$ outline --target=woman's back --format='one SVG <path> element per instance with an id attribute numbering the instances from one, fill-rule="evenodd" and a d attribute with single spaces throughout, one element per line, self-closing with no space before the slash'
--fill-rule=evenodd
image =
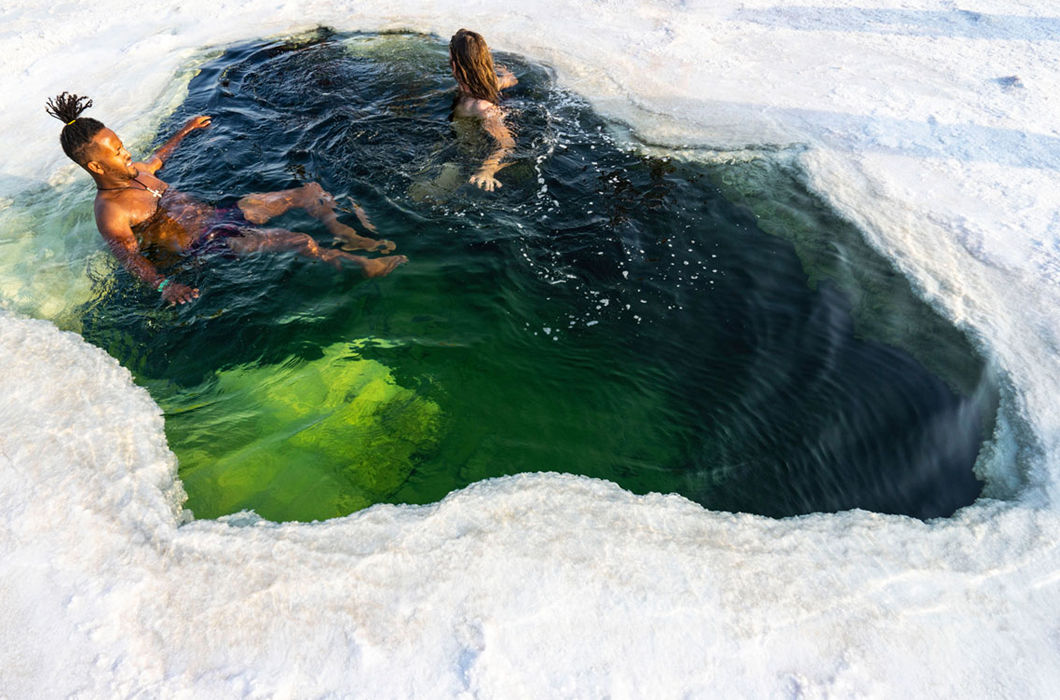
<path id="1" fill-rule="evenodd" d="M 495 147 L 472 177 L 468 181 L 490 192 L 501 185 L 494 175 L 507 164 L 501 163 L 516 144 L 504 122 L 504 112 L 499 105 L 500 90 L 515 85 L 518 79 L 504 67 L 499 74 L 485 41 L 479 34 L 462 28 L 450 40 L 450 66 L 458 87 L 458 94 L 453 107 L 454 125 L 456 120 L 469 119 L 479 120 L 485 132 L 495 141 Z"/>

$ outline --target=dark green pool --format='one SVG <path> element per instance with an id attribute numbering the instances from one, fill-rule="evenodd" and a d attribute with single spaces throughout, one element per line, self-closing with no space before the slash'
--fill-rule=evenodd
<path id="1" fill-rule="evenodd" d="M 338 271 L 288 256 L 189 260 L 175 274 L 203 291 L 189 308 L 167 309 L 123 273 L 99 278 L 99 298 L 84 309 L 84 335 L 128 365 L 166 411 L 167 433 L 196 516 L 210 517 L 250 508 L 270 519 L 323 519 L 380 502 L 426 503 L 479 479 L 528 471 L 555 470 L 609 479 L 635 492 L 677 492 L 712 508 L 781 516 L 856 507 L 928 518 L 950 514 L 980 493 L 971 467 L 994 419 L 991 401 L 982 399 L 983 364 L 966 341 L 915 299 L 891 267 L 867 250 L 831 257 L 859 271 L 846 277 L 807 262 L 805 236 L 832 251 L 832 216 L 805 194 L 809 230 L 789 237 L 761 231 L 748 203 L 732 204 L 715 185 L 725 178 L 720 168 L 644 156 L 616 144 L 607 125 L 580 100 L 556 87 L 545 69 L 510 56 L 499 56 L 521 79 L 507 103 L 519 143 L 514 165 L 501 172 L 502 190 L 489 195 L 463 183 L 485 144 L 456 135 L 448 119 L 452 95 L 444 41 L 419 35 L 336 36 L 324 31 L 299 41 L 250 43 L 230 48 L 192 80 L 187 99 L 162 129 L 160 140 L 195 113 L 212 114 L 215 126 L 189 138 L 160 174 L 174 186 L 221 205 L 251 191 L 286 189 L 314 179 L 336 195 L 356 198 L 410 262 L 386 279 L 363 281 L 355 270 Z M 277 223 L 332 243 L 321 225 L 294 212 Z M 902 326 L 927 319 L 895 336 L 873 330 Z"/>

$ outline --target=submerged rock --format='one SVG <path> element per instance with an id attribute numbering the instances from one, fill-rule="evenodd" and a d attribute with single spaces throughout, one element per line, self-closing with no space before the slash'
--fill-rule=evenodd
<path id="1" fill-rule="evenodd" d="M 190 449 L 185 451 L 180 470 L 186 480 L 214 482 L 211 489 L 195 489 L 195 493 L 211 493 L 210 502 L 189 504 L 199 517 L 211 517 L 247 507 L 268 518 L 272 512 L 307 520 L 335 517 L 380 501 L 401 486 L 411 473 L 416 456 L 433 451 L 438 441 L 441 412 L 438 405 L 397 384 L 388 368 L 377 361 L 356 357 L 348 343 L 338 343 L 322 349 L 323 357 L 310 361 L 297 360 L 285 366 L 248 366 L 218 371 L 214 380 L 197 393 L 199 406 L 170 418 L 178 422 Z M 233 425 L 233 414 L 243 416 Z"/>

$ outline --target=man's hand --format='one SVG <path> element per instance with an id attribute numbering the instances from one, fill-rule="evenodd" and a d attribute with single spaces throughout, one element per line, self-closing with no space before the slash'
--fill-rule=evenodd
<path id="1" fill-rule="evenodd" d="M 208 127 L 211 123 L 212 117 L 208 115 L 200 115 L 195 117 L 194 117 L 187 122 L 184 128 L 184 132 L 189 132 L 194 130 Z"/>
<path id="2" fill-rule="evenodd" d="M 199 290 L 176 282 L 171 282 L 164 287 L 162 291 L 162 298 L 172 306 L 176 304 L 184 304 L 199 297 Z"/>
<path id="3" fill-rule="evenodd" d="M 153 174 L 163 167 L 165 161 L 185 136 L 195 130 L 205 128 L 211 124 L 212 118 L 207 115 L 199 115 L 189 120 L 182 129 L 173 136 L 148 159 L 143 162 L 143 167 L 148 173 Z"/>

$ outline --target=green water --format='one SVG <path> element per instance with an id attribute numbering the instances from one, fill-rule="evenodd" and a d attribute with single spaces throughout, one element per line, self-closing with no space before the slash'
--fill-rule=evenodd
<path id="1" fill-rule="evenodd" d="M 238 45 L 204 67 L 159 139 L 195 113 L 212 114 L 215 126 L 189 138 L 160 174 L 174 186 L 214 203 L 229 204 L 244 193 L 289 188 L 314 179 L 340 198 L 353 196 L 410 262 L 386 278 L 369 281 L 288 255 L 188 260 L 172 273 L 203 290 L 199 301 L 171 310 L 111 265 L 96 272 L 93 296 L 78 310 L 82 333 L 128 366 L 166 412 L 166 430 L 196 517 L 212 517 L 248 508 L 274 520 L 328 518 L 379 502 L 426 503 L 479 479 L 529 471 L 561 471 L 609 479 L 635 492 L 678 492 L 709 507 L 779 516 L 856 507 L 928 517 L 950 514 L 980 493 L 971 466 L 993 423 L 992 389 L 984 381 L 984 366 L 967 341 L 916 299 L 892 268 L 861 244 L 834 256 L 834 242 L 857 236 L 785 174 L 783 191 L 771 193 L 744 175 L 735 187 L 718 168 L 645 155 L 614 143 L 610 128 L 581 101 L 557 88 L 546 70 L 513 56 L 499 56 L 521 79 L 506 103 L 519 145 L 512 165 L 500 173 L 503 189 L 490 195 L 465 184 L 485 145 L 448 121 L 452 92 L 443 41 L 415 34 L 336 36 L 323 32 L 303 40 Z M 331 242 L 320 223 L 294 211 L 273 223 Z M 755 211 L 796 212 L 770 217 L 763 231 Z"/>

